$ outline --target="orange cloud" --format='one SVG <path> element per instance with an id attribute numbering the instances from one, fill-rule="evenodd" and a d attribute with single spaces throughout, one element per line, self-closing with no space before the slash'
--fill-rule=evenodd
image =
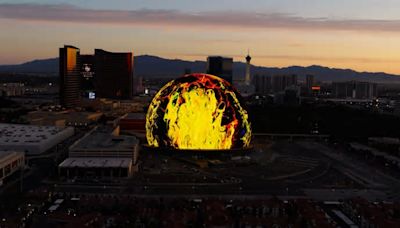
<path id="1" fill-rule="evenodd" d="M 363 20 L 343 19 L 339 20 L 327 18 L 308 18 L 282 13 L 262 13 L 231 11 L 213 11 L 193 13 L 174 10 L 151 10 L 147 9 L 133 10 L 104 10 L 86 9 L 64 4 L 60 5 L 52 4 L 45 5 L 41 4 L 0 4 L 0 18 L 6 19 L 60 22 L 91 23 L 107 23 L 123 25 L 140 26 L 181 27 L 208 26 L 226 28 L 254 28 L 258 29 L 267 28 L 272 28 L 318 30 L 368 31 L 400 32 L 400 20 Z"/>

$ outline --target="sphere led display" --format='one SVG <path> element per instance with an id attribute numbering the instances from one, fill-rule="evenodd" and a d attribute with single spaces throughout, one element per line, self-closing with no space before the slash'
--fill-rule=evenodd
<path id="1" fill-rule="evenodd" d="M 251 129 L 247 112 L 240 102 L 241 99 L 239 93 L 226 81 L 216 76 L 205 74 L 189 74 L 168 83 L 160 89 L 153 99 L 148 109 L 146 120 L 146 136 L 149 145 L 155 147 L 171 147 L 177 149 L 195 149 L 206 150 L 242 148 L 249 146 L 251 138 Z"/>

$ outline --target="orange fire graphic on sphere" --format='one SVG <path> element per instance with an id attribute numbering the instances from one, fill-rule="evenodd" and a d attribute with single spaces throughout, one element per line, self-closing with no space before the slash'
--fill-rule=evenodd
<path id="1" fill-rule="evenodd" d="M 227 149 L 248 147 L 251 139 L 251 129 L 247 112 L 242 106 L 240 102 L 240 95 L 228 82 L 216 76 L 205 74 L 190 74 L 167 83 L 155 96 L 150 104 L 146 118 L 146 135 L 149 146 L 159 147 L 164 146 L 179 149 Z"/>

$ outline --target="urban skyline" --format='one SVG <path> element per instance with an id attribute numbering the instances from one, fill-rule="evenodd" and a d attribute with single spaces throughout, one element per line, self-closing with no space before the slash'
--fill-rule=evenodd
<path id="1" fill-rule="evenodd" d="M 210 55 L 219 55 L 233 57 L 235 61 L 241 60 L 249 48 L 254 58 L 254 65 L 283 67 L 293 65 L 308 66 L 313 64 L 339 68 L 349 68 L 359 71 L 383 72 L 399 74 L 398 64 L 400 59 L 397 54 L 400 50 L 400 46 L 396 41 L 399 35 L 396 11 L 400 5 L 393 0 L 377 6 L 376 1 L 358 1 L 312 2 L 300 0 L 295 2 L 283 1 L 254 1 L 250 4 L 245 4 L 241 1 L 193 3 L 186 3 L 182 1 L 173 1 L 167 4 L 159 1 L 118 1 L 112 4 L 102 1 L 88 1 L 84 3 L 77 1 L 69 1 L 67 5 L 61 1 L 0 1 L 0 29 L 9 31 L 0 35 L 2 55 L 0 59 L 0 64 L 14 64 L 32 60 L 53 57 L 57 55 L 55 48 L 65 43 L 86 48 L 81 51 L 86 53 L 98 46 L 114 52 L 135 50 L 135 55 L 152 54 L 169 58 L 178 58 L 188 60 L 198 60 Z M 37 45 L 30 45 L 33 41 Z"/>
<path id="2" fill-rule="evenodd" d="M 400 55 L 400 45 L 397 41 L 400 34 L 399 2 L 371 0 L 220 0 L 216 1 L 158 0 L 70 0 L 0 0 L 0 176 L 0 227 L 303 227 L 400 227 Z"/>

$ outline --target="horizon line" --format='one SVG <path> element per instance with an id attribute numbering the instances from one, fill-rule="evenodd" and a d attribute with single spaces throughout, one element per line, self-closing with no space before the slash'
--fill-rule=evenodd
<path id="1" fill-rule="evenodd" d="M 294 67 L 300 67 L 305 68 L 316 67 L 327 68 L 331 70 L 350 70 L 359 73 L 381 74 L 383 74 L 395 76 L 400 76 L 400 74 L 393 73 L 389 73 L 382 71 L 361 71 L 350 68 L 343 68 L 331 67 L 323 65 L 316 64 L 306 65 L 289 65 L 281 67 L 276 66 L 256 65 L 252 64 L 250 65 L 254 67 L 269 68 L 282 69 Z M 207 60 L 191 60 L 179 58 L 172 58 L 151 54 L 145 53 L 147 54 L 134 55 L 134 58 L 138 57 L 145 56 L 155 57 L 168 60 L 176 60 L 190 62 L 207 62 Z M 52 57 L 48 58 L 39 58 L 19 63 L 11 64 L 1 64 L 0 62 L 0 67 L 9 66 L 17 66 L 38 61 L 50 60 L 54 59 L 58 59 L 60 57 Z M 230 57 L 229 55 L 208 55 L 211 56 L 217 56 Z M 232 61 L 235 63 L 239 63 L 246 64 L 244 61 Z M 85 55 L 94 55 L 92 54 L 82 54 Z"/>

